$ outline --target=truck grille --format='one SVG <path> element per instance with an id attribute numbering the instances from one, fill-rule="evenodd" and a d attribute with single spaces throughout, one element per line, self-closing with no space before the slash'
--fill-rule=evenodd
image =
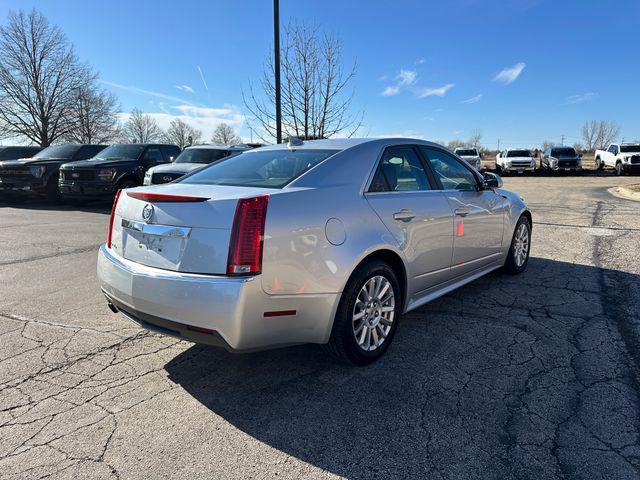
<path id="1" fill-rule="evenodd" d="M 578 166 L 578 162 L 575 160 L 561 160 L 558 162 L 558 166 L 561 168 L 567 168 L 576 167 Z"/>
<path id="2" fill-rule="evenodd" d="M 154 173 L 152 176 L 152 184 L 158 184 L 167 183 L 172 181 L 183 176 L 185 174 L 177 173 Z"/>
<path id="3" fill-rule="evenodd" d="M 531 161 L 529 160 L 515 160 L 511 161 L 512 166 L 524 167 L 528 167 L 531 165 Z"/>
<path id="4" fill-rule="evenodd" d="M 0 169 L 0 178 L 23 178 L 29 176 L 30 176 L 30 174 L 29 170 L 23 169 Z"/>
<path id="5" fill-rule="evenodd" d="M 631 157 L 630 162 L 632 164 L 640 164 L 640 155 L 635 155 Z"/>
<path id="6" fill-rule="evenodd" d="M 76 181 L 81 180 L 79 181 L 94 180 L 95 178 L 95 172 L 92 170 L 60 170 L 60 176 L 62 180 L 71 181 Z"/>

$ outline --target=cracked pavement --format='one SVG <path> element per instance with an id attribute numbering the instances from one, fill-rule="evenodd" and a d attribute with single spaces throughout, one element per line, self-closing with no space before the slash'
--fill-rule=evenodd
<path id="1" fill-rule="evenodd" d="M 109 206 L 78 209 L 31 204 L 15 207 L 0 204 L 0 479 L 77 478 L 281 478 L 580 479 L 640 478 L 640 262 L 640 203 L 613 197 L 606 190 L 634 180 L 609 176 L 505 178 L 505 187 L 520 193 L 532 208 L 534 219 L 532 256 L 527 273 L 516 277 L 494 273 L 403 317 L 392 347 L 381 361 L 362 369 L 335 365 L 314 346 L 302 346 L 240 356 L 147 332 L 107 309 L 95 276 L 96 249 L 105 237 Z"/>

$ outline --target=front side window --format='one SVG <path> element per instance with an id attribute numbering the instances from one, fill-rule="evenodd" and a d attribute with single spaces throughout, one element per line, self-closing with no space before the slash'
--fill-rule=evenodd
<path id="1" fill-rule="evenodd" d="M 307 171 L 337 152 L 339 150 L 322 150 L 310 149 L 292 150 L 279 149 L 275 150 L 250 151 L 227 157 L 184 178 L 180 183 L 215 185 L 240 186 L 268 188 L 282 188 Z"/>
<path id="2" fill-rule="evenodd" d="M 391 147 L 386 149 L 381 160 L 369 191 L 372 192 L 405 191 L 412 191 L 429 190 L 430 186 L 427 175 L 419 158 L 415 150 L 411 147 L 407 146 L 401 147 Z"/>
<path id="3" fill-rule="evenodd" d="M 610 153 L 614 154 L 618 153 L 616 151 L 616 147 L 613 145 L 611 145 L 608 150 Z"/>
<path id="4" fill-rule="evenodd" d="M 473 172 L 454 157 L 442 151 L 427 147 L 421 147 L 443 189 L 448 190 L 478 190 L 478 185 L 477 178 Z"/>

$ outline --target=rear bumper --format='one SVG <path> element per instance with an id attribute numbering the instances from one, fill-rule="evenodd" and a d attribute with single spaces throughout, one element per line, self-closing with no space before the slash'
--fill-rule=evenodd
<path id="1" fill-rule="evenodd" d="M 101 287 L 108 300 L 119 310 L 129 318 L 148 329 L 198 343 L 220 346 L 236 351 L 248 351 L 302 343 L 326 343 L 329 337 L 340 294 L 269 295 L 264 292 L 259 277 L 231 277 L 181 273 L 145 266 L 125 259 L 113 253 L 103 245 L 100 249 L 98 259 L 98 275 Z M 287 312 L 287 315 L 265 316 L 266 312 Z M 204 328 L 211 333 L 202 333 Z"/>

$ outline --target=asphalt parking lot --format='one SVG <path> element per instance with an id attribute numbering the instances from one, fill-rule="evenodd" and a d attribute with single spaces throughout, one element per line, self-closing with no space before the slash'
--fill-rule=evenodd
<path id="1" fill-rule="evenodd" d="M 517 278 L 494 273 L 403 317 L 393 345 L 381 361 L 363 369 L 335 365 L 312 345 L 240 356 L 146 332 L 108 309 L 98 287 L 95 273 L 96 249 L 105 238 L 109 206 L 51 207 L 36 202 L 14 207 L 0 204 L 0 478 L 275 478 L 457 478 L 534 479 L 554 478 L 615 479 L 639 478 L 640 472 L 640 203 L 613 197 L 607 188 L 639 181 L 637 177 L 588 176 L 505 178 L 505 187 L 520 193 L 531 206 L 534 217 L 532 258 L 527 272 Z"/>

